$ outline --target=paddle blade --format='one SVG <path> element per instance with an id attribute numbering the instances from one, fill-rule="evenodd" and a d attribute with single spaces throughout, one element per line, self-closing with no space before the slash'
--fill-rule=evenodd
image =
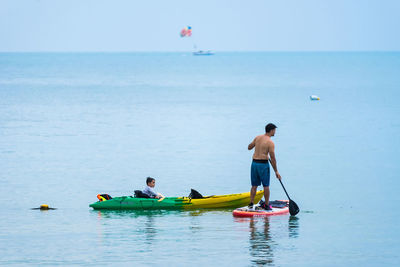
<path id="1" fill-rule="evenodd" d="M 290 200 L 289 203 L 289 211 L 290 215 L 294 216 L 299 213 L 300 210 L 297 204 L 292 200 Z"/>

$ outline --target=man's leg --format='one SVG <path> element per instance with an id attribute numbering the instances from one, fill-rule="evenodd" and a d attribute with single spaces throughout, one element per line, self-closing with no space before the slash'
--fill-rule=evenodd
<path id="1" fill-rule="evenodd" d="M 251 189 L 250 193 L 251 203 L 254 203 L 254 199 L 256 194 L 257 188 L 257 186 L 252 186 Z"/>
<path id="2" fill-rule="evenodd" d="M 269 204 L 270 191 L 269 186 L 265 186 L 264 189 L 264 193 L 265 205 L 268 206 Z"/>

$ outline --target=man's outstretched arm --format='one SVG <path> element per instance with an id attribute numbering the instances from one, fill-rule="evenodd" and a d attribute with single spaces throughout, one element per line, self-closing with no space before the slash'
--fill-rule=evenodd
<path id="1" fill-rule="evenodd" d="M 254 148 L 255 147 L 255 143 L 256 137 L 248 146 L 248 150 L 250 150 Z"/>
<path id="2" fill-rule="evenodd" d="M 277 165 L 274 149 L 274 145 L 272 142 L 272 145 L 271 145 L 269 153 L 270 157 L 270 161 L 273 168 L 275 172 L 277 178 L 280 179 L 281 179 L 281 177 L 277 169 Z"/>

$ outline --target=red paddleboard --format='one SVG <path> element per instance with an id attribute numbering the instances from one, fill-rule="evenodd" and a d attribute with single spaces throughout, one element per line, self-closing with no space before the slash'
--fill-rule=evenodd
<path id="1" fill-rule="evenodd" d="M 238 217 L 262 217 L 276 215 L 288 214 L 289 212 L 288 203 L 290 202 L 287 200 L 283 200 L 279 201 L 270 201 L 270 205 L 272 209 L 268 211 L 259 207 L 260 206 L 256 206 L 254 210 L 250 210 L 246 207 L 235 209 L 233 212 L 233 216 Z"/>

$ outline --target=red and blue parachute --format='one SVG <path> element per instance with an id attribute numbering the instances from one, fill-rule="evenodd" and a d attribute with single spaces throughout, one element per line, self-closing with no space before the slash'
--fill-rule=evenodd
<path id="1" fill-rule="evenodd" d="M 188 26 L 184 28 L 180 31 L 180 36 L 183 37 L 190 37 L 192 34 L 192 30 L 191 26 Z"/>

